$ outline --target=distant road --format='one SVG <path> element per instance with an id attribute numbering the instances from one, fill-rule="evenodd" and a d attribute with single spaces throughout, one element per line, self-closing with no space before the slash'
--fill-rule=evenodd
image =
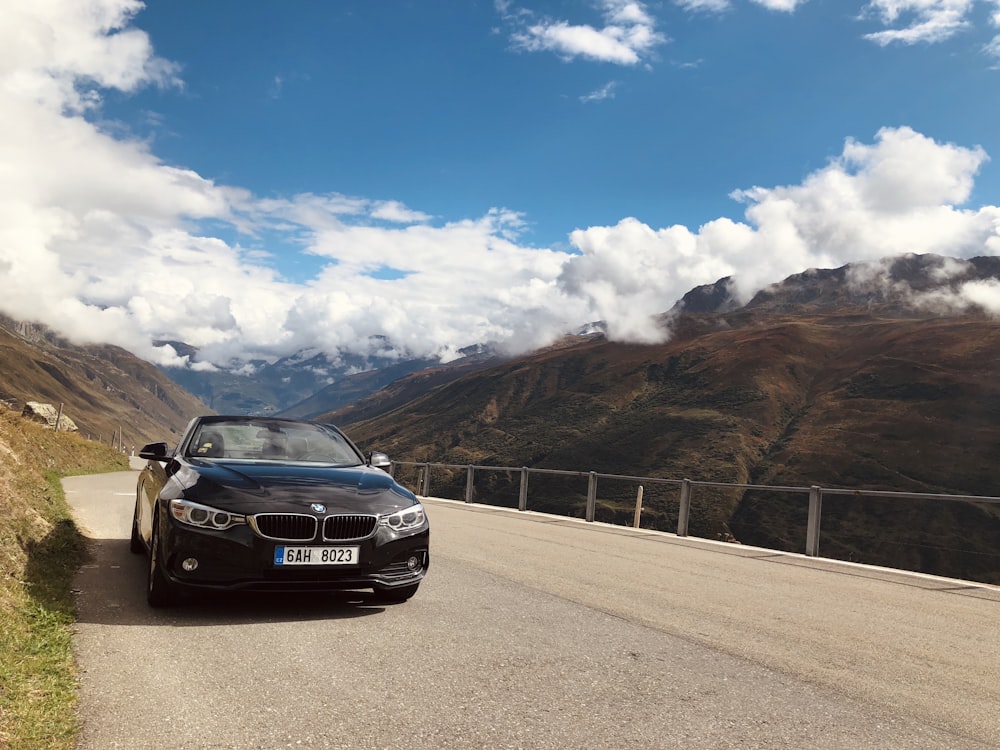
<path id="1" fill-rule="evenodd" d="M 64 479 L 64 485 L 78 521 L 91 537 L 93 557 L 78 577 L 81 750 L 326 748 L 436 750 L 443 748 L 839 748 L 996 748 L 1000 734 L 1000 588 L 539 515 L 427 500 L 432 529 L 430 573 L 419 593 L 407 604 L 383 607 L 358 594 L 261 598 L 234 596 L 197 600 L 163 611 L 148 610 L 143 597 L 145 559 L 127 552 L 136 474 L 124 473 Z"/>

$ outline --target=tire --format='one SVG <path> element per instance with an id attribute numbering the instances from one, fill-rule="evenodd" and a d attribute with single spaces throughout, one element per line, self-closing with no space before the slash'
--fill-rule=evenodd
<path id="1" fill-rule="evenodd" d="M 164 574 L 162 567 L 160 544 L 159 524 L 154 520 L 149 552 L 149 561 L 147 581 L 147 601 L 150 606 L 155 608 L 168 606 L 174 603 L 176 599 L 175 592 L 171 583 Z"/>
<path id="2" fill-rule="evenodd" d="M 139 500 L 137 496 L 137 498 L 132 523 L 130 543 L 129 548 L 131 553 L 139 554 L 145 552 L 145 547 L 140 535 L 138 526 Z"/>
<path id="3" fill-rule="evenodd" d="M 374 597 L 377 601 L 385 603 L 402 603 L 408 600 L 417 592 L 420 584 L 412 584 L 414 585 L 389 589 L 374 589 Z"/>

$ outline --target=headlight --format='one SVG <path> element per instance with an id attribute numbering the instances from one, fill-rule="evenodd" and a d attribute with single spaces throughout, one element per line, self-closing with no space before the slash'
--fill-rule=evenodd
<path id="1" fill-rule="evenodd" d="M 379 521 L 381 525 L 386 526 L 396 531 L 405 531 L 417 529 L 423 527 L 426 523 L 426 519 L 424 509 L 419 503 L 391 514 L 385 515 L 380 517 Z"/>
<path id="2" fill-rule="evenodd" d="M 185 524 L 197 527 L 218 530 L 225 530 L 237 525 L 246 524 L 246 516 L 234 514 L 221 510 L 182 499 L 174 499 L 169 502 L 169 511 L 175 519 Z"/>

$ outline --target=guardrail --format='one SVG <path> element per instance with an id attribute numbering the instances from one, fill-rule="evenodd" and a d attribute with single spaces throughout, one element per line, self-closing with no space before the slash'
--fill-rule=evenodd
<path id="1" fill-rule="evenodd" d="M 820 532 L 823 498 L 829 496 L 872 497 L 1000 504 L 1000 497 L 831 488 L 816 486 L 782 486 L 716 482 L 613 474 L 523 467 L 506 467 L 418 462 L 392 461 L 389 473 L 395 475 L 396 466 L 410 466 L 419 469 L 417 485 L 419 495 L 430 497 L 432 469 L 466 471 L 465 502 L 473 502 L 475 476 L 476 472 L 489 471 L 521 474 L 517 509 L 527 511 L 529 479 L 531 474 L 586 478 L 588 482 L 585 516 L 585 521 L 594 522 L 596 514 L 598 481 L 603 478 L 636 483 L 638 488 L 633 527 L 639 525 L 644 485 L 670 485 L 680 489 L 680 497 L 676 535 L 683 537 L 688 536 L 693 492 L 698 486 L 745 491 L 755 490 L 789 494 L 806 494 L 808 499 L 808 513 L 806 527 L 805 554 L 809 556 L 819 556 Z"/>

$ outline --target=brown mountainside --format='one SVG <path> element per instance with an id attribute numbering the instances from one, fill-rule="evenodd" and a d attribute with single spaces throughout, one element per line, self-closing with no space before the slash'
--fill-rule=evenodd
<path id="1" fill-rule="evenodd" d="M 380 413 L 366 401 L 327 416 L 367 446 L 384 450 L 398 460 L 545 468 L 734 483 L 829 487 L 953 494 L 1000 495 L 1000 366 L 1000 324 L 982 315 L 931 316 L 891 303 L 836 299 L 828 290 L 794 306 L 776 294 L 730 313 L 695 313 L 675 322 L 678 338 L 659 346 L 622 345 L 596 339 L 502 364 L 437 387 L 401 407 L 392 394 L 414 388 L 408 377 L 375 396 L 391 408 Z M 824 504 L 821 554 L 1000 584 L 1000 508 L 983 504 L 828 496 Z M 700 488 L 695 493 L 690 532 L 801 552 L 805 541 L 806 496 Z M 544 478 L 532 479 L 531 508 L 581 515 L 587 488 Z M 630 523 L 635 489 L 604 482 L 599 493 L 598 520 Z M 646 490 L 644 524 L 667 530 L 676 529 L 676 490 Z M 517 476 L 476 485 L 481 499 L 509 503 L 517 497 Z M 448 492 L 462 497 L 464 477 L 457 473 Z"/>
<path id="2" fill-rule="evenodd" d="M 179 432 L 191 417 L 209 411 L 201 402 L 174 383 L 156 367 L 117 347 L 108 345 L 78 346 L 69 343 L 45 328 L 0 317 L 0 401 L 18 412 L 28 400 L 49 403 L 58 408 L 62 403 L 64 414 L 71 418 L 83 436 L 110 444 L 119 429 L 123 446 L 129 449 L 154 440 L 169 439 L 172 433 Z"/>
<path id="3" fill-rule="evenodd" d="M 365 401 L 330 416 L 368 444 L 374 442 L 408 460 L 539 466 L 735 482 L 768 481 L 792 475 L 795 466 L 806 465 L 799 478 L 813 482 L 892 489 L 992 494 L 1000 475 L 990 460 L 1000 443 L 1000 382 L 996 377 L 1000 348 L 1000 324 L 981 318 L 848 319 L 838 315 L 780 319 L 746 328 L 715 332 L 658 346 L 634 346 L 597 341 L 566 350 L 536 354 L 464 377 L 380 416 L 357 422 L 352 415 L 368 410 Z M 415 374 L 375 396 L 394 403 L 388 394 L 408 387 Z"/>

